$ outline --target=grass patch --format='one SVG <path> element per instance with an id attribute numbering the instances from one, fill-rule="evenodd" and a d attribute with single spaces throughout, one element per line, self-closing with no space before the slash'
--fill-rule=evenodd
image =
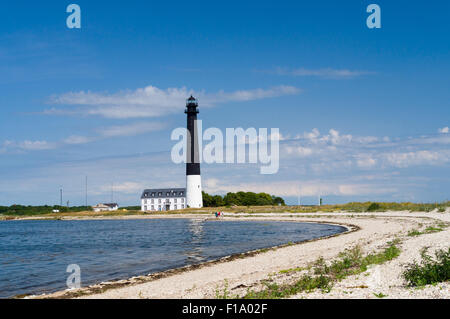
<path id="1" fill-rule="evenodd" d="M 278 284 L 268 281 L 264 282 L 265 288 L 260 291 L 256 291 L 248 290 L 244 298 L 247 299 L 270 299 L 285 298 L 303 292 L 310 292 L 316 289 L 319 289 L 326 293 L 332 289 L 334 283 L 343 279 L 348 276 L 358 274 L 366 271 L 369 265 L 380 264 L 395 258 L 400 254 L 400 250 L 396 245 L 397 241 L 389 243 L 389 246 L 379 253 L 368 254 L 364 257 L 359 246 L 345 251 L 339 254 L 338 258 L 328 264 L 322 257 L 315 261 L 311 267 L 312 274 L 304 274 L 292 284 Z M 281 273 L 286 273 L 298 270 L 296 268 L 283 271 Z"/>
<path id="2" fill-rule="evenodd" d="M 257 292 L 249 290 L 244 298 L 247 299 L 274 299 L 285 298 L 292 295 L 305 291 L 309 292 L 318 289 L 322 289 L 322 291 L 326 292 L 330 291 L 332 287 L 332 283 L 330 278 L 326 276 L 316 276 L 304 275 L 292 285 L 280 285 L 273 283 L 265 282 L 266 287 L 267 288 Z"/>
<path id="3" fill-rule="evenodd" d="M 416 229 L 412 229 L 414 230 L 409 231 L 407 235 L 407 236 L 412 237 L 418 236 L 424 234 Z"/>
<path id="4" fill-rule="evenodd" d="M 229 285 L 228 280 L 225 280 L 225 285 L 221 292 L 217 287 L 215 295 L 216 299 L 230 299 L 231 297 L 229 289 Z M 236 298 L 239 296 L 235 296 L 232 298 Z"/>
<path id="5" fill-rule="evenodd" d="M 431 284 L 448 281 L 450 280 L 450 247 L 447 251 L 443 250 L 439 250 L 435 252 L 435 256 L 434 258 L 428 254 L 427 249 L 422 250 L 421 255 L 422 259 L 420 263 L 415 262 L 408 265 L 406 270 L 403 273 L 403 277 L 407 282 L 409 287 L 420 287 Z"/>
<path id="6" fill-rule="evenodd" d="M 407 236 L 408 236 L 412 237 L 421 235 L 426 234 L 434 233 L 443 231 L 447 226 L 447 225 L 443 223 L 439 223 L 434 226 L 428 226 L 424 231 L 420 231 L 416 229 L 414 229 L 408 232 Z"/>
<path id="7" fill-rule="evenodd" d="M 443 231 L 443 229 L 439 227 L 434 227 L 430 226 L 425 229 L 425 233 L 432 233 L 439 232 Z"/>
<path id="8" fill-rule="evenodd" d="M 280 270 L 279 273 L 280 274 L 285 274 L 289 273 L 298 272 L 305 270 L 306 270 L 306 268 L 300 267 L 295 267 L 297 268 L 292 268 L 284 270 Z"/>

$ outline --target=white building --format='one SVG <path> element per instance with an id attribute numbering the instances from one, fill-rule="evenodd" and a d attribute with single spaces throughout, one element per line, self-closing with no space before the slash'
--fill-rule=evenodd
<path id="1" fill-rule="evenodd" d="M 141 198 L 141 211 L 168 211 L 173 210 L 182 209 L 186 208 L 186 188 L 169 188 L 167 189 L 147 189 L 143 191 Z"/>
<path id="2" fill-rule="evenodd" d="M 107 203 L 103 204 L 97 204 L 97 205 L 93 207 L 94 212 L 109 211 L 114 211 L 118 210 L 119 207 L 117 203 Z"/>

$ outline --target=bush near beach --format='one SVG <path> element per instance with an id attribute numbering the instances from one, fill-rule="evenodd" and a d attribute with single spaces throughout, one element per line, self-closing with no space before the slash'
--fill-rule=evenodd
<path id="1" fill-rule="evenodd" d="M 54 206 L 42 205 L 44 206 L 31 206 L 17 205 L 13 205 L 8 207 L 6 206 L 0 206 L 0 214 L 6 215 L 17 216 L 29 216 L 45 214 L 49 214 L 56 210 L 61 213 L 76 212 L 88 211 L 92 211 L 92 207 L 81 206 L 69 207 L 56 205 Z"/>
<path id="2" fill-rule="evenodd" d="M 422 259 L 420 263 L 415 262 L 409 265 L 403 274 L 403 278 L 407 281 L 409 286 L 416 287 L 424 286 L 430 284 L 435 284 L 441 282 L 450 281 L 450 248 L 447 250 L 439 250 L 435 252 L 435 256 L 434 258 L 428 254 L 426 249 L 421 252 L 421 257 Z"/>
<path id="3" fill-rule="evenodd" d="M 210 195 L 204 192 L 203 193 L 203 201 L 204 207 L 210 207 L 233 206 L 268 206 L 266 205 L 274 206 L 278 205 L 285 206 L 285 202 L 283 198 L 272 195 L 265 193 L 241 192 L 234 193 L 230 192 L 224 196 L 216 195 Z"/>

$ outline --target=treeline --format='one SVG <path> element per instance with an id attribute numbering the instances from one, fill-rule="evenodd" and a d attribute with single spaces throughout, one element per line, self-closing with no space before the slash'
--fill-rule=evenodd
<path id="1" fill-rule="evenodd" d="M 54 206 L 45 205 L 43 206 L 31 206 L 15 205 L 10 206 L 0 206 L 0 214 L 7 215 L 16 215 L 20 216 L 33 215 L 48 214 L 53 212 L 53 210 L 58 210 L 63 213 L 66 212 L 74 212 L 89 211 L 93 211 L 91 206 L 85 207 L 87 206 L 79 206 L 69 207 L 56 205 Z"/>
<path id="2" fill-rule="evenodd" d="M 225 196 L 215 195 L 210 195 L 202 191 L 203 197 L 203 207 L 213 207 L 234 206 L 232 205 L 241 206 L 276 206 L 280 205 L 285 206 L 285 202 L 283 198 L 274 196 L 266 193 L 240 192 L 234 193 L 228 192 Z"/>

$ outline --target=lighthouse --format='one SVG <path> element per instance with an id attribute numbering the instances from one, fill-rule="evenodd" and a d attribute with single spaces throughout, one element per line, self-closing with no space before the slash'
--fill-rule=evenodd
<path id="1" fill-rule="evenodd" d="M 198 102 L 192 95 L 187 99 L 185 112 L 187 115 L 187 149 L 186 156 L 187 154 L 186 163 L 186 203 L 189 208 L 199 208 L 203 207 L 202 192 L 200 168 L 198 133 L 197 126 Z"/>

